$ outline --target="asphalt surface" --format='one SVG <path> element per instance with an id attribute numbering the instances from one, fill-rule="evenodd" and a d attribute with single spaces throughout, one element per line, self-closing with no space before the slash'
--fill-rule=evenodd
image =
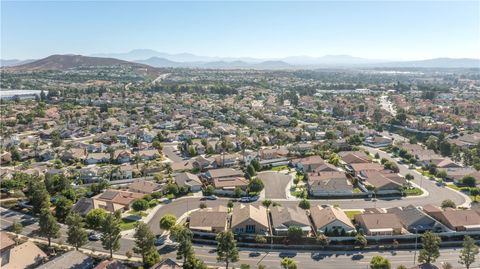
<path id="1" fill-rule="evenodd" d="M 291 179 L 291 176 L 279 172 L 273 171 L 267 171 L 258 173 L 257 177 L 261 179 L 264 184 L 265 194 L 265 198 L 270 199 L 286 199 L 287 197 L 286 192 L 286 188 L 288 184 Z"/>
<path id="2" fill-rule="evenodd" d="M 183 160 L 183 159 L 178 153 L 176 146 L 169 146 L 171 145 L 166 146 L 164 145 L 162 152 L 165 156 L 173 162 L 178 162 Z"/>
<path id="3" fill-rule="evenodd" d="M 258 264 L 262 264 L 269 268 L 280 268 L 280 262 L 282 258 L 287 257 L 293 258 L 297 262 L 298 268 L 307 269 L 328 268 L 345 269 L 368 268 L 369 263 L 373 256 L 379 255 L 388 258 L 392 265 L 392 269 L 400 265 L 404 265 L 408 267 L 414 267 L 413 263 L 414 251 L 405 250 L 377 252 L 346 251 L 293 251 L 289 250 L 281 251 L 275 250 L 269 251 L 246 248 L 239 248 L 239 261 L 231 265 L 237 267 L 243 264 L 249 264 L 252 268 L 256 268 Z M 219 263 L 216 260 L 215 246 L 194 245 L 196 256 L 205 261 L 208 266 L 223 266 Z M 459 253 L 460 249 L 440 249 L 441 256 L 435 264 L 441 268 L 441 262 L 449 262 L 456 268 L 464 268 L 458 262 Z M 176 250 L 170 249 L 161 252 L 161 256 L 171 258 L 175 261 Z M 478 261 L 470 268 L 476 268 L 480 266 L 480 262 Z"/>

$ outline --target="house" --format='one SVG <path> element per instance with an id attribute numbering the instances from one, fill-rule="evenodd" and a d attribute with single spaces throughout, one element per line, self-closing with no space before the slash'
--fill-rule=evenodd
<path id="1" fill-rule="evenodd" d="M 103 193 L 101 193 L 93 197 L 93 208 L 103 208 L 108 211 L 113 212 L 119 209 L 122 210 L 128 210 L 135 199 L 141 199 L 144 195 L 143 193 L 139 193 L 126 191 L 112 190 L 107 190 Z"/>
<path id="2" fill-rule="evenodd" d="M 366 163 L 358 163 L 346 164 L 345 168 L 347 172 L 353 176 L 357 176 L 361 173 L 360 172 L 367 170 L 380 171 L 384 170 L 384 166 L 378 163 L 368 162 Z"/>
<path id="3" fill-rule="evenodd" d="M 15 246 L 15 241 L 11 239 L 7 233 L 5 232 L 0 232 L 0 253 L 3 253 L 8 250 Z"/>
<path id="4" fill-rule="evenodd" d="M 152 160 L 156 159 L 160 157 L 160 154 L 158 150 L 154 149 L 150 150 L 142 150 L 138 152 L 138 156 L 139 154 L 141 158 L 143 160 Z"/>
<path id="5" fill-rule="evenodd" d="M 221 168 L 219 169 L 213 169 L 209 170 L 205 173 L 205 177 L 206 175 L 207 179 L 212 180 L 216 178 L 222 178 L 239 177 L 243 177 L 244 175 L 245 174 L 241 171 L 236 169 L 230 168 Z"/>
<path id="6" fill-rule="evenodd" d="M 130 268 L 121 262 L 122 261 L 116 260 L 108 260 L 108 259 L 101 262 L 95 267 L 92 269 L 128 269 Z"/>
<path id="7" fill-rule="evenodd" d="M 243 159 L 242 155 L 241 155 L 237 153 L 232 153 L 234 154 L 225 154 L 217 155 L 213 164 L 216 167 L 229 167 L 237 165 Z"/>
<path id="8" fill-rule="evenodd" d="M 304 172 L 305 173 L 309 172 L 318 171 L 317 169 L 321 166 L 325 166 L 325 161 L 319 156 L 312 156 L 308 157 L 294 160 L 292 160 L 292 164 L 300 171 Z M 334 166 L 330 169 L 337 170 Z"/>
<path id="9" fill-rule="evenodd" d="M 310 208 L 310 213 L 312 221 L 317 232 L 327 234 L 333 233 L 334 234 L 341 235 L 345 233 L 350 233 L 355 231 L 355 227 L 351 221 L 343 211 L 339 208 L 330 206 L 324 207 L 318 205 Z"/>
<path id="10" fill-rule="evenodd" d="M 449 208 L 442 210 L 441 208 L 431 205 L 426 205 L 423 209 L 427 214 L 446 226 L 450 229 L 456 231 L 480 231 L 480 215 L 474 210 L 470 209 L 464 210 L 460 210 Z"/>
<path id="11" fill-rule="evenodd" d="M 370 235 L 388 235 L 403 234 L 403 227 L 399 218 L 395 214 L 389 213 L 366 213 L 362 214 L 355 215 L 354 219 L 356 224 L 363 230 L 365 234 Z"/>
<path id="12" fill-rule="evenodd" d="M 183 267 L 173 260 L 169 258 L 167 258 L 161 262 L 152 266 L 150 269 L 182 269 Z"/>
<path id="13" fill-rule="evenodd" d="M 72 212 L 75 212 L 83 216 L 87 215 L 90 210 L 94 209 L 94 203 L 92 198 L 83 197 L 75 203 L 72 208 Z"/>
<path id="14" fill-rule="evenodd" d="M 187 172 L 186 172 L 175 175 L 175 181 L 178 186 L 187 188 L 189 191 L 196 192 L 200 191 L 203 185 L 201 181 L 198 176 Z"/>
<path id="15" fill-rule="evenodd" d="M 84 183 L 90 183 L 98 181 L 101 177 L 99 171 L 99 167 L 95 166 L 91 166 L 87 167 L 80 169 L 79 174 L 79 179 Z"/>
<path id="16" fill-rule="evenodd" d="M 387 212 L 390 213 L 395 214 L 399 219 L 405 229 L 412 233 L 422 233 L 428 231 L 440 232 L 444 230 L 444 228 L 441 224 L 418 208 L 412 205 L 405 207 L 398 207 L 387 209 Z"/>
<path id="17" fill-rule="evenodd" d="M 73 269 L 89 269 L 93 268 L 94 264 L 94 259 L 86 255 L 81 252 L 73 250 L 60 255 L 36 268 L 39 269 L 62 269 L 66 268 Z"/>
<path id="18" fill-rule="evenodd" d="M 304 233 L 309 233 L 311 230 L 309 219 L 304 210 L 297 207 L 281 207 L 277 206 L 270 209 L 270 213 L 272 221 L 272 231 L 277 235 L 284 235 L 288 232 L 288 228 L 292 226 L 300 227 Z"/>
<path id="19" fill-rule="evenodd" d="M 193 161 L 191 160 L 182 160 L 180 161 L 175 161 L 171 163 L 171 165 L 172 171 L 176 172 L 180 172 L 189 171 L 193 169 Z"/>
<path id="20" fill-rule="evenodd" d="M 82 161 L 84 161 L 87 155 L 85 149 L 79 148 L 70 148 L 70 149 L 63 151 L 60 155 L 60 159 L 65 162 Z"/>
<path id="21" fill-rule="evenodd" d="M 215 188 L 215 192 L 221 194 L 233 194 L 235 189 L 235 188 L 239 188 L 245 191 L 249 183 L 249 181 L 243 177 L 223 177 L 221 178 L 215 178 L 212 180 L 212 184 Z"/>
<path id="22" fill-rule="evenodd" d="M 128 190 L 131 192 L 146 194 L 150 194 L 154 192 L 162 191 L 163 187 L 163 185 L 157 183 L 152 181 L 137 179 L 130 184 Z"/>
<path id="23" fill-rule="evenodd" d="M 307 177 L 308 179 L 308 187 L 310 195 L 315 196 L 326 196 L 347 195 L 353 193 L 353 186 L 351 182 L 347 177 L 344 172 L 336 171 L 330 171 L 326 172 L 321 172 L 309 173 Z"/>
<path id="24" fill-rule="evenodd" d="M 86 165 L 87 164 L 91 164 L 104 163 L 109 162 L 110 158 L 110 155 L 106 153 L 89 153 L 85 160 Z"/>
<path id="25" fill-rule="evenodd" d="M 344 164 L 365 163 L 366 163 L 370 162 L 365 152 L 361 151 L 343 151 L 338 153 L 341 159 L 341 162 Z"/>
<path id="26" fill-rule="evenodd" d="M 364 145 L 369 146 L 374 148 L 378 148 L 390 146 L 392 143 L 392 139 L 385 137 L 374 136 L 370 136 L 365 139 L 363 143 Z"/>
<path id="27" fill-rule="evenodd" d="M 116 162 L 121 164 L 123 163 L 127 163 L 131 161 L 132 155 L 130 151 L 123 149 L 119 149 L 114 151 L 113 157 Z"/>
<path id="28" fill-rule="evenodd" d="M 219 206 L 214 208 L 207 208 L 198 210 L 191 213 L 189 219 L 189 228 L 193 231 L 214 233 L 225 232 L 228 228 L 228 211 L 226 207 L 222 206 Z"/>
<path id="29" fill-rule="evenodd" d="M 31 241 L 27 241 L 24 243 L 16 246 L 6 250 L 1 253 L 0 259 L 1 269 L 22 269 L 27 268 L 34 267 L 44 261 L 48 257 L 45 253 Z"/>
<path id="30" fill-rule="evenodd" d="M 388 178 L 389 174 L 373 170 L 364 170 L 360 172 L 359 178 L 362 180 L 362 184 L 366 186 L 370 190 L 374 190 L 378 194 L 387 194 L 398 193 L 403 186 L 403 185 L 407 183 L 405 179 L 404 184 Z M 390 174 L 397 175 L 392 173 Z"/>
<path id="31" fill-rule="evenodd" d="M 231 228 L 234 233 L 239 234 L 266 234 L 269 230 L 269 224 L 265 206 L 258 206 L 258 207 L 248 204 L 249 205 L 241 204 L 233 208 L 232 213 Z"/>

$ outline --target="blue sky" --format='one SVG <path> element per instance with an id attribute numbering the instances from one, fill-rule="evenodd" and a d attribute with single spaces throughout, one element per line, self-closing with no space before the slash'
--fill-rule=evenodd
<path id="1" fill-rule="evenodd" d="M 380 59 L 421 59 L 437 57 L 480 57 L 480 2 L 412 1 L 331 2 L 327 1 L 313 2 L 164 2 L 131 2 L 99 1 L 79 2 L 7 1 L 1 0 L 1 59 L 18 59 L 39 58 L 58 53 L 71 53 L 87 55 L 96 53 L 125 52 L 135 49 L 150 49 L 171 53 L 190 52 L 198 55 L 272 58 L 301 55 L 318 56 L 333 54 L 347 54 L 360 57 Z"/>

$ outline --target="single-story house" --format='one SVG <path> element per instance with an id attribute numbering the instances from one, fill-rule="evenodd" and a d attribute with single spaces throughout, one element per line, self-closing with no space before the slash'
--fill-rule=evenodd
<path id="1" fill-rule="evenodd" d="M 341 209 L 332 206 L 324 207 L 318 205 L 310 208 L 310 214 L 315 228 L 317 232 L 322 233 L 328 234 L 332 233 L 340 235 L 344 233 L 350 233 L 355 231 L 355 227 L 351 221 Z"/>
<path id="2" fill-rule="evenodd" d="M 267 215 L 266 208 L 262 206 L 257 206 L 241 204 L 233 208 L 232 213 L 231 229 L 234 233 L 239 234 L 264 234 L 268 233 L 269 229 L 269 223 Z"/>

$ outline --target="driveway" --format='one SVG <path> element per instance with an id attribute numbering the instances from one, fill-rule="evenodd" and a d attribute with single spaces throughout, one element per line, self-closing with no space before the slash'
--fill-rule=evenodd
<path id="1" fill-rule="evenodd" d="M 165 156 L 173 162 L 179 162 L 183 160 L 183 159 L 180 155 L 178 149 L 175 147 L 177 146 L 164 146 L 162 151 Z"/>
<path id="2" fill-rule="evenodd" d="M 267 171 L 263 172 L 259 172 L 257 176 L 263 181 L 265 189 L 265 198 L 270 199 L 287 199 L 286 188 L 291 179 L 291 175 L 285 175 L 285 174 L 273 171 Z"/>

